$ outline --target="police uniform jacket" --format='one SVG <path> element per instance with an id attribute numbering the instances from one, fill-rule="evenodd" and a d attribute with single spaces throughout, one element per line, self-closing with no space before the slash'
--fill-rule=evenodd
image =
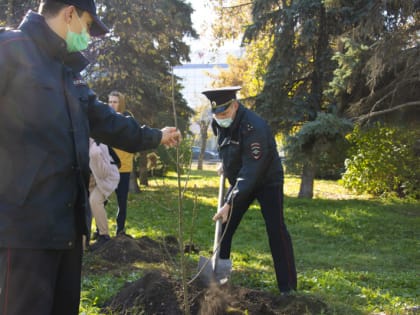
<path id="1" fill-rule="evenodd" d="M 73 246 L 75 239 L 88 232 L 88 217 L 90 212 L 87 191 L 89 176 L 89 136 L 100 142 L 131 152 L 155 147 L 159 145 L 162 135 L 161 130 L 142 127 L 133 119 L 116 114 L 107 104 L 101 103 L 83 81 L 79 73 L 88 63 L 80 53 L 67 54 L 65 41 L 53 32 L 47 25 L 43 17 L 36 13 L 30 11 L 16 31 L 4 31 L 0 33 L 0 166 L 2 170 L 0 178 L 0 247 L 65 249 Z"/>
<path id="2" fill-rule="evenodd" d="M 268 185 L 283 184 L 283 171 L 281 161 L 276 148 L 276 144 L 270 128 L 266 122 L 256 114 L 240 104 L 233 122 L 229 128 L 221 128 L 214 119 L 212 123 L 213 130 L 217 137 L 219 154 L 222 161 L 224 173 L 231 186 L 226 197 L 226 202 L 232 204 L 233 197 L 235 204 L 240 203 L 254 194 L 257 189 L 263 189 Z"/>

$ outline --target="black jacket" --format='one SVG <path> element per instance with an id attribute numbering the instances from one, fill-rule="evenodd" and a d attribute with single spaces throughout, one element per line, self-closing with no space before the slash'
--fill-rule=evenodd
<path id="1" fill-rule="evenodd" d="M 142 127 L 133 119 L 117 114 L 106 104 L 99 102 L 95 96 L 82 79 L 79 73 L 88 63 L 81 53 L 67 54 L 65 41 L 50 29 L 41 15 L 29 11 L 17 31 L 4 31 L 0 33 L 0 166 L 2 170 L 0 178 L 0 247 L 33 248 L 47 248 L 60 249 L 72 247 L 76 238 L 82 233 L 89 233 L 88 218 L 90 213 L 87 188 L 89 176 L 89 136 L 100 142 L 131 152 L 157 147 L 162 136 L 161 130 Z"/>
<path id="2" fill-rule="evenodd" d="M 219 154 L 222 160 L 224 173 L 231 186 L 226 197 L 226 202 L 231 203 L 234 196 L 235 203 L 240 202 L 246 198 L 254 194 L 257 189 L 264 189 L 265 185 L 283 184 L 283 172 L 281 160 L 278 154 L 274 137 L 267 123 L 255 113 L 240 105 L 232 125 L 228 128 L 222 128 L 213 119 L 212 126 L 217 137 Z"/>

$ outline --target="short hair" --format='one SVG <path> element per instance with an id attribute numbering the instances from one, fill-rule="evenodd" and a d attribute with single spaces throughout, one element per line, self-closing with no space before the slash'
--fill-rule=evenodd
<path id="1" fill-rule="evenodd" d="M 53 17 L 57 15 L 62 9 L 70 5 L 65 3 L 59 2 L 55 0 L 41 0 L 39 7 L 38 13 L 46 17 Z M 79 17 L 83 14 L 83 10 L 79 9 L 81 8 L 76 7 L 76 11 Z"/>
<path id="2" fill-rule="evenodd" d="M 125 97 L 124 94 L 118 91 L 114 90 L 109 93 L 108 97 L 113 96 L 114 96 L 118 97 L 119 101 L 118 112 L 123 113 L 126 111 Z"/>

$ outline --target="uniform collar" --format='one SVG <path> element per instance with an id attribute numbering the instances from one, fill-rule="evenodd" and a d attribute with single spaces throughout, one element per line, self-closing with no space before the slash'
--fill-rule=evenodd
<path id="1" fill-rule="evenodd" d="M 46 22 L 44 16 L 29 10 L 19 26 L 19 29 L 29 36 L 35 43 L 39 47 L 51 57 L 63 61 L 67 66 L 71 67 L 74 71 L 79 72 L 85 68 L 90 63 L 80 52 L 68 54 L 65 41 L 50 28 Z"/>
<path id="2" fill-rule="evenodd" d="M 218 125 L 214 118 L 213 119 L 211 125 L 213 132 L 216 136 L 220 134 L 223 136 L 226 136 L 232 134 L 232 132 L 238 129 L 246 110 L 246 109 L 238 100 L 239 106 L 235 116 L 234 120 L 231 125 L 227 128 L 223 128 Z"/>
<path id="3" fill-rule="evenodd" d="M 240 122 L 242 119 L 243 113 L 244 115 L 245 110 L 244 106 L 238 101 L 239 106 L 238 107 L 234 120 L 232 123 L 233 124 L 229 127 L 233 130 L 234 130 L 239 126 Z"/>

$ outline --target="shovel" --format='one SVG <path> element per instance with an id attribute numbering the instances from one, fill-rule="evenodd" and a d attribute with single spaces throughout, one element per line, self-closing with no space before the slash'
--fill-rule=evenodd
<path id="1" fill-rule="evenodd" d="M 220 242 L 222 231 L 222 219 L 216 220 L 215 228 L 215 232 L 213 248 L 213 254 L 210 260 L 205 257 L 200 256 L 198 267 L 199 272 L 198 277 L 206 286 L 213 282 L 220 284 L 226 283 L 230 275 L 232 267 L 232 263 L 230 259 L 219 259 L 220 246 Z M 223 205 L 224 201 L 225 179 L 224 173 L 220 177 L 219 185 L 218 200 L 218 211 Z"/>

